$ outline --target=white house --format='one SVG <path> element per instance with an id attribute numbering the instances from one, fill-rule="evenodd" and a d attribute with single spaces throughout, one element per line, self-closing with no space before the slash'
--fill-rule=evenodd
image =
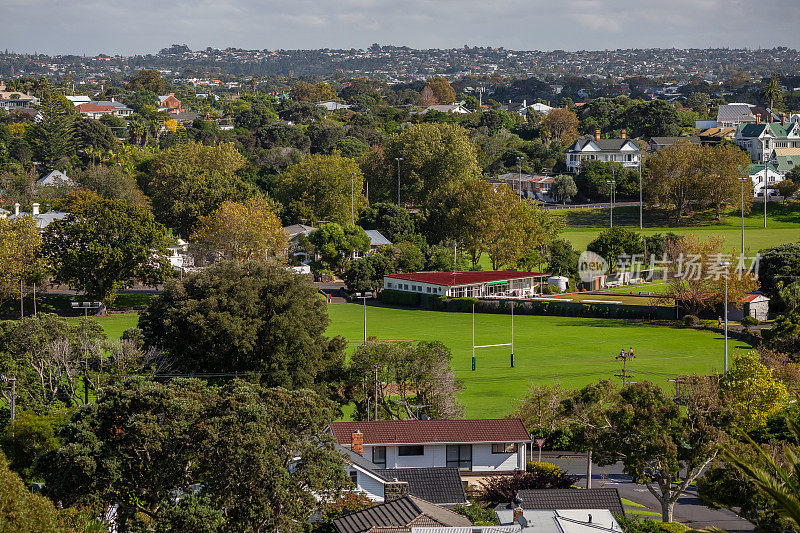
<path id="1" fill-rule="evenodd" d="M 339 444 L 354 451 L 380 468 L 389 469 L 448 467 L 458 468 L 462 475 L 483 476 L 490 474 L 525 469 L 526 451 L 531 439 L 521 419 L 504 419 L 450 420 L 388 420 L 332 423 L 328 429 Z"/>
<path id="2" fill-rule="evenodd" d="M 605 509 L 573 509 L 521 510 L 514 514 L 516 510 L 502 511 L 496 511 L 503 528 L 518 524 L 520 533 L 619 533 L 623 531 L 611 512 Z M 447 533 L 446 528 L 419 528 L 429 530 L 424 533 Z M 416 532 L 412 528 L 412 533 L 422 533 L 422 531 Z M 449 533 L 456 533 L 454 530 Z"/>
<path id="3" fill-rule="evenodd" d="M 784 177 L 773 164 L 767 164 L 765 174 L 765 165 L 761 164 L 751 164 L 748 172 L 750 177 L 753 182 L 755 197 L 763 197 L 766 183 L 768 196 L 774 196 L 778 194 L 776 190 L 768 189 L 777 183 L 783 181 Z"/>
<path id="4" fill-rule="evenodd" d="M 9 111 L 32 108 L 39 105 L 39 99 L 34 96 L 28 95 L 20 91 L 7 91 L 5 84 L 0 83 L 0 108 L 5 109 Z"/>
<path id="5" fill-rule="evenodd" d="M 332 111 L 348 109 L 352 107 L 351 105 L 333 101 L 326 101 L 324 102 L 320 102 L 316 103 L 317 106 L 324 108 L 329 111 Z"/>
<path id="6" fill-rule="evenodd" d="M 520 173 L 506 173 L 497 177 L 497 180 L 503 182 L 510 188 L 526 198 L 530 198 L 541 199 L 547 201 L 553 201 L 550 197 L 550 191 L 555 179 L 551 176 L 522 174 Z"/>
<path id="7" fill-rule="evenodd" d="M 740 124 L 755 123 L 757 119 L 752 105 L 744 103 L 733 103 L 729 104 L 723 104 L 718 107 L 718 114 L 715 128 L 716 127 L 724 128 L 729 127 L 738 127 Z"/>
<path id="8" fill-rule="evenodd" d="M 384 289 L 412 292 L 451 297 L 523 297 L 535 295 L 537 287 L 542 287 L 550 274 L 515 271 L 455 271 L 453 272 L 429 272 L 401 273 L 384 276 Z"/>
<path id="9" fill-rule="evenodd" d="M 775 148 L 800 148 L 800 124 L 791 121 L 787 122 L 784 115 L 782 122 L 768 123 L 757 122 L 752 124 L 743 124 L 738 127 L 734 137 L 734 143 L 748 152 L 753 163 L 763 163 L 765 156 L 769 157 Z"/>
<path id="10" fill-rule="evenodd" d="M 453 467 L 435 468 L 420 468 L 386 469 L 381 468 L 351 449 L 335 444 L 344 460 L 345 471 L 357 490 L 374 502 L 380 503 L 386 501 L 387 493 L 391 493 L 396 483 L 407 483 L 408 494 L 438 505 L 449 507 L 467 503 L 464 489 L 458 469 Z"/>
<path id="11" fill-rule="evenodd" d="M 436 111 L 449 114 L 468 114 L 472 112 L 460 104 L 456 104 L 442 105 L 431 105 L 427 107 L 423 110 L 418 113 L 421 114 L 425 114 L 430 111 Z"/>
<path id="12" fill-rule="evenodd" d="M 65 96 L 65 98 L 71 102 L 75 106 L 82 104 L 88 103 L 92 102 L 91 97 L 84 95 L 75 95 L 71 96 Z"/>
<path id="13" fill-rule="evenodd" d="M 599 129 L 593 138 L 579 138 L 567 151 L 567 159 L 566 164 L 568 171 L 577 174 L 583 161 L 595 160 L 603 162 L 617 162 L 628 168 L 638 168 L 640 163 L 640 150 L 638 144 L 627 138 L 624 129 L 622 138 L 616 139 L 601 139 Z"/>

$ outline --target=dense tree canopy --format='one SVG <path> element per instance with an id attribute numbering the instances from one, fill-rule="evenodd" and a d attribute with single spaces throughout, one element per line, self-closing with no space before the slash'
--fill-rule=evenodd
<path id="1" fill-rule="evenodd" d="M 147 345 L 165 349 L 175 360 L 177 366 L 187 371 L 202 372 L 245 372 L 259 375 L 262 383 L 290 388 L 310 387 L 335 381 L 343 361 L 343 339 L 327 338 L 324 333 L 329 321 L 323 302 L 308 279 L 274 265 L 252 262 L 220 262 L 198 273 L 170 282 L 140 317 L 140 325 Z"/>

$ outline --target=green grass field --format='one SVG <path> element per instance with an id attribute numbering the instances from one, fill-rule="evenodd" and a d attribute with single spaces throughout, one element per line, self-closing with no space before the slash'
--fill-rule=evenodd
<path id="1" fill-rule="evenodd" d="M 367 311 L 367 333 L 380 339 L 403 340 L 440 340 L 450 347 L 454 354 L 453 367 L 466 386 L 462 398 L 468 417 L 502 417 L 513 411 L 532 383 L 551 384 L 558 382 L 563 386 L 578 387 L 603 378 L 611 378 L 620 366 L 614 359 L 621 349 L 633 347 L 637 357 L 629 368 L 637 379 L 646 379 L 667 386 L 667 379 L 681 373 L 708 372 L 723 367 L 723 338 L 710 332 L 645 325 L 631 321 L 537 316 L 515 316 L 515 346 L 516 368 L 510 368 L 510 347 L 478 349 L 476 372 L 471 372 L 471 314 L 427 311 L 368 306 Z M 356 304 L 329 305 L 331 323 L 327 333 L 343 335 L 349 342 L 351 351 L 363 338 L 363 307 Z M 510 342 L 510 316 L 478 314 L 476 318 L 476 344 L 492 344 Z M 732 340 L 731 348 L 747 349 L 748 344 Z"/>
<path id="2" fill-rule="evenodd" d="M 646 379 L 667 386 L 667 379 L 681 373 L 706 372 L 721 368 L 723 357 L 723 338 L 710 332 L 645 325 L 633 321 L 540 316 L 515 316 L 515 346 L 516 368 L 510 368 L 510 347 L 478 349 L 476 372 L 471 371 L 471 314 L 367 306 L 367 334 L 385 340 L 441 340 L 453 351 L 455 371 L 466 387 L 462 397 L 467 417 L 502 417 L 513 411 L 532 383 L 541 384 L 559 383 L 568 387 L 578 387 L 603 378 L 612 378 L 620 366 L 614 359 L 621 349 L 634 348 L 637 357 L 629 368 L 637 379 Z M 349 351 L 353 351 L 363 338 L 363 306 L 356 304 L 336 304 L 328 307 L 331 323 L 327 331 L 329 335 L 341 335 L 349 341 Z M 505 315 L 476 314 L 476 345 L 510 342 L 510 317 Z M 137 325 L 137 313 L 121 313 L 97 318 L 111 339 L 118 338 L 125 329 Z M 747 344 L 732 339 L 731 350 L 750 348 Z"/>
<path id="3" fill-rule="evenodd" d="M 678 234 L 692 234 L 704 240 L 713 235 L 724 239 L 726 247 L 739 249 L 741 245 L 741 219 L 737 210 L 732 210 L 724 213 L 720 221 L 715 220 L 710 212 L 700 213 L 694 218 L 676 222 L 669 212 L 656 209 L 646 209 L 643 218 L 644 228 L 641 232 L 647 235 L 670 232 Z M 745 251 L 750 253 L 787 242 L 800 241 L 800 202 L 795 201 L 784 205 L 773 203 L 768 204 L 767 221 L 767 229 L 763 227 L 763 204 L 755 203 L 751 212 L 745 216 Z M 609 208 L 600 209 L 573 209 L 553 211 L 557 215 L 565 217 L 566 228 L 560 236 L 570 241 L 577 250 L 585 250 L 587 245 L 604 229 L 609 226 Z M 638 229 L 638 207 L 622 207 L 614 209 L 614 224 L 631 228 Z"/>

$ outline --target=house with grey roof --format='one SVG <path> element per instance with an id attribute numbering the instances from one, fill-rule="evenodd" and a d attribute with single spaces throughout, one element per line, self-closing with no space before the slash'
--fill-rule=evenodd
<path id="1" fill-rule="evenodd" d="M 718 112 L 716 128 L 738 127 L 741 124 L 756 123 L 756 117 L 750 104 L 743 103 L 719 104 Z"/>
<path id="2" fill-rule="evenodd" d="M 700 145 L 701 143 L 700 137 L 694 136 L 680 136 L 678 137 L 652 137 L 650 140 L 650 151 L 654 153 L 660 150 L 681 142 L 686 142 L 695 145 Z"/>
<path id="3" fill-rule="evenodd" d="M 739 126 L 734 136 L 734 143 L 748 152 L 753 163 L 763 163 L 765 159 L 769 157 L 775 148 L 800 148 L 800 125 L 796 122 L 786 121 L 784 116 L 782 122 L 744 124 Z"/>
<path id="4" fill-rule="evenodd" d="M 625 129 L 621 138 L 613 139 L 602 139 L 598 130 L 593 138 L 584 137 L 577 139 L 567 151 L 567 157 L 566 164 L 568 171 L 577 174 L 580 170 L 581 165 L 585 161 L 618 162 L 627 168 L 639 168 L 641 154 L 639 145 L 626 137 Z"/>
<path id="5" fill-rule="evenodd" d="M 431 111 L 435 111 L 448 114 L 468 114 L 472 112 L 462 105 L 457 103 L 445 105 L 438 104 L 427 106 L 426 108 L 419 112 L 419 114 L 425 114 Z"/>
<path id="6" fill-rule="evenodd" d="M 328 111 L 332 111 L 343 110 L 348 109 L 352 107 L 351 105 L 338 102 L 334 101 L 325 101 L 316 103 L 316 106 L 324 108 Z"/>
<path id="7" fill-rule="evenodd" d="M 64 173 L 58 170 L 54 170 L 49 173 L 37 181 L 37 187 L 45 187 L 49 186 L 58 187 L 74 187 L 76 184 Z"/>
<path id="8" fill-rule="evenodd" d="M 470 520 L 464 516 L 422 499 L 407 494 L 400 497 L 366 509 L 341 516 L 333 521 L 334 527 L 338 533 L 385 533 L 389 531 L 396 533 L 411 533 L 413 527 L 472 527 Z"/>
<path id="9" fill-rule="evenodd" d="M 42 213 L 40 211 L 40 203 L 32 203 L 32 209 L 31 213 L 21 212 L 19 203 L 14 203 L 14 213 L 8 217 L 11 220 L 24 217 L 30 217 L 34 220 L 38 230 L 41 232 L 54 221 L 63 219 L 69 214 L 65 212 L 49 211 Z"/>
<path id="10" fill-rule="evenodd" d="M 618 490 L 614 488 L 594 488 L 592 489 L 527 489 L 518 491 L 515 502 L 496 506 L 495 510 L 498 514 L 518 508 L 529 510 L 578 509 L 606 509 L 615 514 L 626 515 Z"/>
<path id="11" fill-rule="evenodd" d="M 519 525 L 519 533 L 619 533 L 623 531 L 611 512 L 606 509 L 584 508 L 586 509 L 554 509 L 540 510 L 518 509 L 496 512 L 502 526 Z M 429 533 L 447 533 L 444 531 L 432 531 Z"/>
<path id="12" fill-rule="evenodd" d="M 334 444 L 344 459 L 346 472 L 354 484 L 357 490 L 363 493 L 371 500 L 377 502 L 385 501 L 387 490 L 391 493 L 396 484 L 406 484 L 408 494 L 442 506 L 449 507 L 467 502 L 461 478 L 457 468 L 423 468 L 391 469 L 381 468 L 354 451 L 339 444 Z"/>

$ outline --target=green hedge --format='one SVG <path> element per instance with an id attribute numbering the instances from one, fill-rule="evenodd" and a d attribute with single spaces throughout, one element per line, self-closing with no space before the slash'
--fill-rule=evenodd
<path id="1" fill-rule="evenodd" d="M 385 304 L 398 305 L 410 307 L 420 307 L 420 294 L 411 292 L 394 290 L 392 289 L 385 289 L 380 292 L 378 300 Z"/>

